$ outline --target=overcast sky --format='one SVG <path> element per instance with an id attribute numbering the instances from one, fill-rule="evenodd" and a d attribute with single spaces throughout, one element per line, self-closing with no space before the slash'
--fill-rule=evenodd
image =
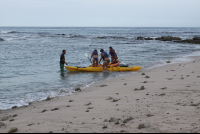
<path id="1" fill-rule="evenodd" d="M 40 26 L 71 27 L 200 27 L 200 0 L 0 0 L 0 26 Z"/>

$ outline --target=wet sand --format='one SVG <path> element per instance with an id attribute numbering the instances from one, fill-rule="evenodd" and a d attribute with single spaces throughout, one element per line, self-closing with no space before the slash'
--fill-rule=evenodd
<path id="1" fill-rule="evenodd" d="M 22 107 L 4 111 L 0 111 L 0 120 L 7 115 L 10 118 L 5 121 L 0 121 L 6 125 L 0 128 L 0 133 L 7 132 L 14 127 L 18 128 L 17 132 L 22 133 L 28 132 L 29 133 L 46 133 L 50 132 L 67 133 L 65 132 L 74 133 L 81 133 L 85 132 L 89 133 L 100 132 L 104 133 L 109 132 L 119 132 L 136 133 L 140 132 L 167 133 L 181 132 L 179 133 L 192 132 L 200 132 L 199 122 L 200 124 L 200 72 L 200 57 L 192 57 L 194 61 L 185 63 L 171 64 L 161 67 L 154 68 L 149 70 L 141 70 L 138 72 L 127 76 L 123 76 L 100 82 L 94 84 L 80 92 L 78 92 L 68 96 L 54 98 L 48 101 L 36 102 L 33 103 L 27 107 Z M 10 117 L 16 114 L 18 115 L 15 117 Z M 8 121 L 12 119 L 15 121 Z"/>

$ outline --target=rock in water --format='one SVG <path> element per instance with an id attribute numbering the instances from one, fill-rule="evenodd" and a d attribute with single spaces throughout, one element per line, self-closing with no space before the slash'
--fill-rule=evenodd
<path id="1" fill-rule="evenodd" d="M 166 61 L 166 63 L 171 63 L 171 61 Z"/>
<path id="2" fill-rule="evenodd" d="M 136 40 L 143 40 L 144 38 L 139 36 L 139 38 L 138 36 Z"/>
<path id="3" fill-rule="evenodd" d="M 181 40 L 181 38 L 179 37 L 174 37 L 173 40 Z"/>
<path id="4" fill-rule="evenodd" d="M 80 92 L 82 90 L 80 89 L 82 88 L 78 87 L 74 89 L 76 92 Z"/>
<path id="5" fill-rule="evenodd" d="M 17 106 L 13 106 L 12 109 L 18 108 L 17 107 Z"/>
<path id="6" fill-rule="evenodd" d="M 161 38 L 155 38 L 155 40 L 161 40 Z"/>
<path id="7" fill-rule="evenodd" d="M 200 40 L 200 36 L 196 36 L 192 39 L 195 40 Z"/>
<path id="8" fill-rule="evenodd" d="M 0 41 L 4 41 L 4 39 L 0 38 Z"/>
<path id="9" fill-rule="evenodd" d="M 163 36 L 161 37 L 162 41 L 172 41 L 174 38 L 171 36 Z"/>
<path id="10" fill-rule="evenodd" d="M 14 133 L 18 131 L 18 128 L 14 128 L 16 127 L 12 128 L 7 132 L 10 133 Z"/>
<path id="11" fill-rule="evenodd" d="M 80 87 L 76 88 L 75 89 L 76 92 L 80 92 L 81 91 Z"/>
<path id="12" fill-rule="evenodd" d="M 146 40 L 152 40 L 154 39 L 149 37 L 147 38 L 143 38 Z"/>
<path id="13" fill-rule="evenodd" d="M 51 98 L 49 97 L 47 97 L 46 101 L 51 100 Z"/>

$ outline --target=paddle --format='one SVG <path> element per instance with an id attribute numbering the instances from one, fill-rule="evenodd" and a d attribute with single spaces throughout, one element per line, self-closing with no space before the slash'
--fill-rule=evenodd
<path id="1" fill-rule="evenodd" d="M 91 63 L 92 63 L 90 59 L 89 58 L 88 54 L 86 52 L 85 55 L 89 60 Z"/>

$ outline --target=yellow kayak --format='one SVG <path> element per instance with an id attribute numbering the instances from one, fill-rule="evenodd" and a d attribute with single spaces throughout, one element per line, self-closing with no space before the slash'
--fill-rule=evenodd
<path id="1" fill-rule="evenodd" d="M 101 67 L 79 67 L 65 66 L 65 67 L 68 71 L 75 72 L 102 72 L 103 70 L 103 68 Z M 141 69 L 141 66 L 131 66 L 125 67 L 115 66 L 117 67 L 112 67 L 108 68 L 110 72 L 111 71 L 137 71 Z"/>

